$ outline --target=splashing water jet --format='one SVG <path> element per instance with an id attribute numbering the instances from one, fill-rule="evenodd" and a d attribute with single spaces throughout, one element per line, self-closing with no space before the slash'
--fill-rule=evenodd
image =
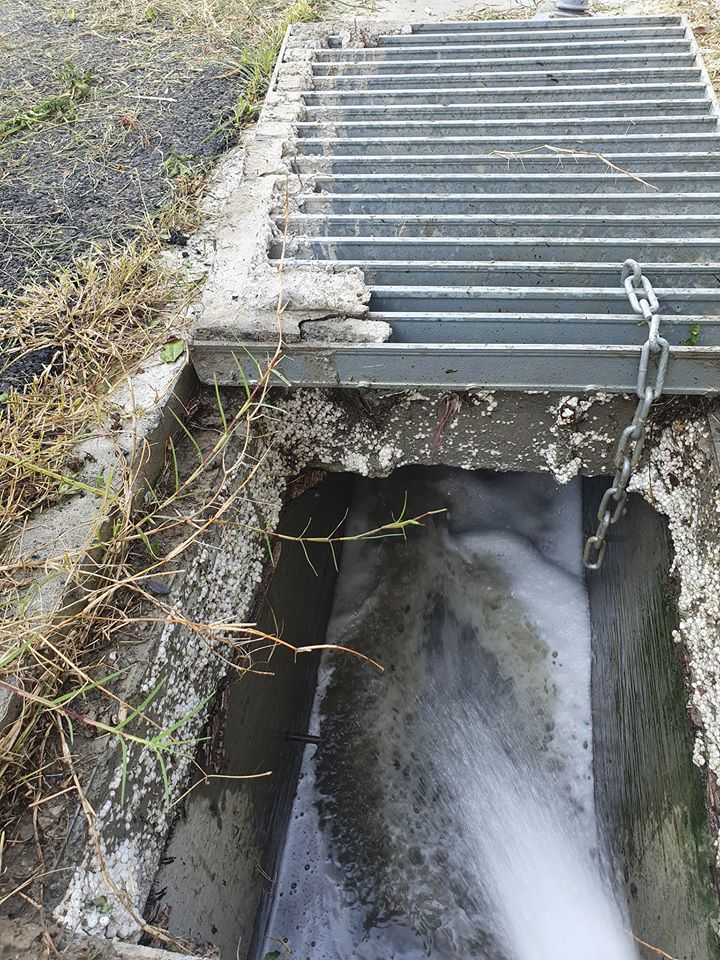
<path id="1" fill-rule="evenodd" d="M 324 659 L 310 725 L 320 744 L 306 749 L 268 934 L 283 937 L 298 960 L 629 960 L 637 956 L 624 914 L 615 898 L 593 805 L 589 614 L 581 567 L 580 484 L 560 488 L 547 477 L 414 469 L 401 471 L 384 481 L 359 482 L 347 532 L 368 529 L 400 503 L 407 489 L 416 503 L 449 509 L 405 544 L 401 539 L 348 546 L 343 557 L 328 638 L 379 660 L 387 667 L 382 676 L 358 665 L 357 659 L 332 654 Z"/>

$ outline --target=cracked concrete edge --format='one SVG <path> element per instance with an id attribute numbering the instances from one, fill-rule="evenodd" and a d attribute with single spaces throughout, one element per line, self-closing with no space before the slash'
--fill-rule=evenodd
<path id="1" fill-rule="evenodd" d="M 312 88 L 312 63 L 316 52 L 327 47 L 330 36 L 338 37 L 342 46 L 369 46 L 377 35 L 409 29 L 396 24 L 359 20 L 351 20 L 314 24 L 301 24 L 290 27 L 283 48 L 283 63 L 275 75 L 255 129 L 245 135 L 235 151 L 239 163 L 231 173 L 232 189 L 228 190 L 216 237 L 213 261 L 200 304 L 193 338 L 199 341 L 274 342 L 281 334 L 285 341 L 383 342 L 392 334 L 389 324 L 367 319 L 370 295 L 360 268 L 337 268 L 326 262 L 299 266 L 289 261 L 277 264 L 292 248 L 292 239 L 287 237 L 287 218 L 299 209 L 298 195 L 314 188 L 314 175 L 299 175 L 293 171 L 297 122 L 305 117 L 301 91 Z M 203 371 L 212 380 L 212 369 Z"/>
<path id="2" fill-rule="evenodd" d="M 720 475 L 720 408 L 714 408 L 708 414 L 708 422 L 709 436 L 713 454 L 715 466 Z"/>
<path id="3" fill-rule="evenodd" d="M 720 865 L 720 678 L 717 667 L 720 650 L 720 460 L 718 456 L 718 408 L 716 404 L 701 415 L 676 420 L 666 426 L 631 479 L 628 490 L 641 494 L 656 511 L 667 517 L 673 550 L 671 574 L 678 591 L 677 604 L 680 619 L 672 637 L 683 651 L 688 712 L 694 741 L 693 762 L 703 773 L 711 839 L 715 860 L 715 883 Z"/>
<path id="4" fill-rule="evenodd" d="M 283 140 L 274 132 L 269 135 L 261 122 L 255 131 L 246 135 L 241 148 L 244 161 L 242 174 L 237 177 L 237 188 L 229 199 L 217 233 L 213 263 L 199 307 L 199 318 L 193 334 L 194 339 L 236 342 L 277 340 L 281 329 L 284 340 L 301 340 L 303 322 L 330 319 L 354 320 L 358 325 L 357 342 L 388 338 L 390 326 L 363 322 L 368 312 L 369 293 L 361 270 L 353 268 L 336 273 L 329 263 L 303 266 L 286 263 L 281 268 L 271 262 L 270 256 L 273 246 L 280 252 L 283 244 L 283 233 L 273 220 L 274 209 L 282 219 L 283 206 L 289 207 L 289 197 L 299 190 L 298 178 L 288 170 L 280 152 Z M 273 132 L 280 125 L 273 122 Z"/>

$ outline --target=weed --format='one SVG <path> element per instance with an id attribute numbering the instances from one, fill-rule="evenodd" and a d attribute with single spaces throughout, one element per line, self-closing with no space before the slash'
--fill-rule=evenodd
<path id="1" fill-rule="evenodd" d="M 59 73 L 58 79 L 63 86 L 61 93 L 41 99 L 36 105 L 17 109 L 10 117 L 0 118 L 0 142 L 29 129 L 35 125 L 54 120 L 68 122 L 74 120 L 76 115 L 76 104 L 90 95 L 94 78 L 91 71 L 80 72 L 72 63 L 66 63 Z"/>
<path id="2" fill-rule="evenodd" d="M 168 363 L 172 363 L 178 360 L 183 355 L 185 348 L 185 342 L 182 340 L 173 340 L 163 345 L 161 353 L 162 359 Z"/>
<path id="3" fill-rule="evenodd" d="M 690 326 L 688 338 L 683 343 L 684 346 L 692 347 L 697 345 L 701 334 L 701 329 L 700 324 L 694 323 Z"/>
<path id="4" fill-rule="evenodd" d="M 291 25 L 298 22 L 311 22 L 319 19 L 320 9 L 317 4 L 306 0 L 297 0 L 280 21 L 265 29 L 254 43 L 243 45 L 237 64 L 226 76 L 237 74 L 241 75 L 245 81 L 243 92 L 228 119 L 219 129 L 225 132 L 229 130 L 240 130 L 256 119 L 263 101 L 286 30 Z"/>
<path id="5" fill-rule="evenodd" d="M 178 155 L 172 152 L 166 158 L 161 165 L 161 173 L 166 177 L 170 179 L 189 176 L 193 174 L 195 158 L 191 155 Z"/>

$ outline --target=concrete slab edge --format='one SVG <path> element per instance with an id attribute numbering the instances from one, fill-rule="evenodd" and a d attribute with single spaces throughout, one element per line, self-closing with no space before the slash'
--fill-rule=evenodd
<path id="1" fill-rule="evenodd" d="M 182 417 L 189 401 L 198 388 L 195 373 L 186 356 L 174 364 L 165 363 L 158 352 L 108 400 L 116 416 L 113 428 L 78 445 L 75 452 L 85 463 L 77 479 L 96 486 L 98 476 L 114 478 L 108 488 L 111 496 L 128 477 L 132 477 L 132 500 L 136 505 L 156 479 L 163 465 L 167 439 L 177 428 L 176 416 Z M 87 492 L 79 492 L 56 505 L 31 517 L 7 553 L 19 557 L 32 557 L 40 571 L 29 585 L 24 587 L 21 599 L 27 617 L 35 616 L 62 631 L 62 623 L 74 611 L 80 610 L 95 585 L 103 562 L 103 551 L 95 545 L 108 539 L 113 519 L 113 502 Z M 16 696 L 0 690 L 0 726 L 6 726 L 17 714 L 19 705 Z M 66 557 L 67 563 L 55 564 L 56 559 Z"/>
<path id="2" fill-rule="evenodd" d="M 11 920 L 0 917 L 0 956 L 5 960 L 37 960 L 44 955 L 44 934 L 49 933 L 65 960 L 204 960 L 198 956 L 133 944 L 113 943 L 82 935 L 69 935 L 51 923 L 45 925 L 29 920 Z"/>
<path id="3" fill-rule="evenodd" d="M 339 37 L 343 46 L 366 46 L 379 34 L 408 31 L 396 23 L 365 20 L 344 20 L 325 23 L 292 25 L 283 45 L 284 62 L 275 75 L 255 129 L 244 137 L 244 172 L 222 210 L 216 238 L 214 259 L 200 305 L 193 338 L 204 340 L 219 339 L 231 342 L 277 340 L 281 333 L 285 342 L 299 341 L 384 342 L 392 333 L 388 323 L 367 319 L 370 295 L 360 268 L 337 269 L 328 263 L 297 266 L 283 259 L 293 243 L 286 236 L 286 218 L 298 208 L 296 197 L 313 186 L 313 175 L 297 175 L 292 168 L 296 122 L 304 118 L 301 91 L 312 86 L 312 62 L 316 52 L 327 47 L 329 36 Z M 279 268 L 270 258 L 283 262 Z"/>

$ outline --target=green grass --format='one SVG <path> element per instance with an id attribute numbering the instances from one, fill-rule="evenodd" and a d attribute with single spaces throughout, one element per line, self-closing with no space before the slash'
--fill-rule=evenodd
<path id="1" fill-rule="evenodd" d="M 322 6 L 313 0 L 297 0 L 279 21 L 270 25 L 250 44 L 243 45 L 237 65 L 232 72 L 241 74 L 245 80 L 245 86 L 224 129 L 232 128 L 239 130 L 256 120 L 266 93 L 283 39 L 288 27 L 297 22 L 316 22 L 322 15 Z"/>
<path id="2" fill-rule="evenodd" d="M 63 88 L 59 93 L 42 98 L 36 104 L 19 108 L 8 116 L 0 119 L 0 143 L 39 124 L 49 121 L 72 121 L 76 117 L 76 103 L 89 97 L 94 80 L 92 71 L 80 71 L 71 63 L 66 63 L 58 73 L 58 79 Z"/>

